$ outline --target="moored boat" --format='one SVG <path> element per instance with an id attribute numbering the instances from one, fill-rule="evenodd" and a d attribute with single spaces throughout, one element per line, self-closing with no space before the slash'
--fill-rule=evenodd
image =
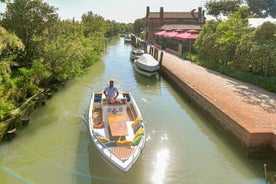
<path id="1" fill-rule="evenodd" d="M 144 75 L 150 77 L 157 74 L 157 72 L 160 68 L 159 63 L 152 55 L 148 54 L 143 54 L 136 60 L 134 60 L 134 62 L 135 70 L 139 73 Z"/>
<path id="2" fill-rule="evenodd" d="M 132 167 L 141 154 L 144 148 L 146 140 L 146 132 L 144 124 L 141 113 L 131 93 L 120 93 L 117 99 L 112 101 L 107 101 L 102 93 L 93 93 L 90 102 L 88 117 L 89 119 L 89 127 L 91 138 L 97 149 L 101 153 L 105 159 L 115 166 L 121 171 L 126 172 Z"/>
<path id="3" fill-rule="evenodd" d="M 132 41 L 132 40 L 130 36 L 125 36 L 124 38 L 124 42 L 127 43 L 133 42 Z"/>
<path id="4" fill-rule="evenodd" d="M 144 51 L 140 49 L 135 49 L 137 50 L 132 50 L 130 53 L 130 59 L 135 60 L 139 58 L 140 56 L 144 54 Z"/>

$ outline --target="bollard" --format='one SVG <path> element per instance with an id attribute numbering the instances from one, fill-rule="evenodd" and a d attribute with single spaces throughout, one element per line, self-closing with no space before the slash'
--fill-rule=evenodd
<path id="1" fill-rule="evenodd" d="M 52 96 L 52 93 L 48 92 L 50 93 L 47 93 L 47 97 L 49 100 Z"/>
<path id="2" fill-rule="evenodd" d="M 163 58 L 163 54 L 164 54 L 162 50 L 160 54 L 160 58 L 159 63 L 161 69 Z"/>
<path id="3" fill-rule="evenodd" d="M 44 98 L 41 102 L 42 105 L 44 106 L 46 104 L 46 100 Z"/>
<path id="4" fill-rule="evenodd" d="M 8 140 L 12 140 L 16 135 L 16 128 L 14 128 L 8 131 L 7 132 L 7 136 Z"/>
<path id="5" fill-rule="evenodd" d="M 21 119 L 23 127 L 24 126 L 25 126 L 29 124 L 30 120 L 29 118 L 25 117 Z"/>

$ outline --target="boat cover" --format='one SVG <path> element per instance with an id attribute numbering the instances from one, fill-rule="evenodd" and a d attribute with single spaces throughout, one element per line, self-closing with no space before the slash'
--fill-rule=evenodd
<path id="1" fill-rule="evenodd" d="M 148 54 L 143 54 L 143 55 L 139 57 L 139 58 L 135 63 L 137 67 L 145 71 L 153 72 L 159 70 L 160 66 L 159 68 L 159 62 L 155 59 L 154 59 L 152 55 Z"/>

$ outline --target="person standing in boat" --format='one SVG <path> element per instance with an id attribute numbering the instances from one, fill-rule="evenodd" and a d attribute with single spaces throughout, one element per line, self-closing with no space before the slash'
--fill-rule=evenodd
<path id="1" fill-rule="evenodd" d="M 108 100 L 108 101 L 112 100 L 116 100 L 116 98 L 117 98 L 119 94 L 118 90 L 114 85 L 114 81 L 112 80 L 109 81 L 109 86 L 106 87 L 104 91 L 104 94 Z"/>

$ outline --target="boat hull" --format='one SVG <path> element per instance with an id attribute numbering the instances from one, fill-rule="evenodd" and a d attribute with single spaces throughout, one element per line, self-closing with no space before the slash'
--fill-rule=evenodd
<path id="1" fill-rule="evenodd" d="M 121 171 L 126 172 L 133 166 L 141 154 L 144 148 L 146 140 L 146 133 L 144 124 L 142 120 L 139 122 L 143 129 L 143 133 L 139 135 L 140 141 L 134 145 L 133 142 L 137 139 L 135 137 L 137 133 L 134 134 L 132 125 L 137 119 L 142 117 L 137 105 L 133 97 L 130 93 L 124 93 L 125 95 L 127 94 L 127 99 L 124 98 L 122 103 L 114 104 L 106 104 L 101 98 L 99 101 L 99 95 L 104 96 L 100 93 L 93 93 L 93 94 L 90 100 L 89 111 L 88 115 L 89 121 L 89 129 L 92 141 L 97 149 L 106 160 Z M 113 137 L 111 132 L 111 121 L 110 117 L 119 115 L 125 118 L 128 134 L 124 137 L 124 141 L 119 140 L 124 136 L 117 137 Z M 95 127 L 95 123 L 98 121 L 103 121 L 105 127 Z M 98 138 L 100 134 L 110 141 L 106 142 Z M 119 145 L 119 142 L 131 142 L 131 145 Z M 112 112 L 115 108 L 117 115 Z M 102 113 L 98 113 L 99 117 L 96 117 L 97 111 Z M 112 111 L 109 110 L 112 109 Z"/>
<path id="2" fill-rule="evenodd" d="M 157 71 L 149 72 L 151 71 L 146 71 L 141 69 L 135 65 L 134 66 L 135 70 L 139 73 L 145 76 L 150 77 L 157 75 L 158 72 Z"/>
<path id="3" fill-rule="evenodd" d="M 132 50 L 130 53 L 130 59 L 135 60 L 137 60 L 140 56 L 144 54 L 144 51 L 142 50 Z"/>
<path id="4" fill-rule="evenodd" d="M 149 54 L 143 54 L 139 59 L 135 60 L 134 61 L 135 70 L 139 73 L 144 75 L 150 77 L 154 75 L 156 75 L 160 68 L 159 63 L 158 61 Z"/>

